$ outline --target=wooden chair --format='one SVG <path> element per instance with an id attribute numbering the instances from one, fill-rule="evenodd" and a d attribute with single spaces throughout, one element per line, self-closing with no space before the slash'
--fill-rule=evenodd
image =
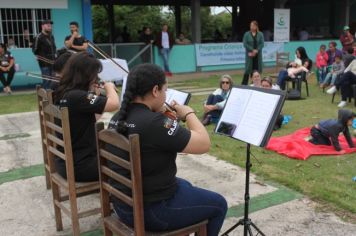
<path id="1" fill-rule="evenodd" d="M 81 218 L 100 213 L 100 208 L 96 208 L 88 210 L 82 212 L 78 212 L 77 202 L 77 198 L 98 192 L 99 188 L 99 182 L 77 183 L 75 181 L 72 148 L 68 112 L 67 108 L 60 108 L 46 101 L 43 104 L 44 123 L 47 146 L 47 153 L 50 173 L 50 177 L 53 196 L 53 200 L 57 231 L 63 230 L 63 227 L 61 211 L 71 218 L 73 235 L 78 236 L 80 235 L 79 218 Z M 54 160 L 56 158 L 60 158 L 64 160 L 66 165 L 67 180 L 58 174 L 55 167 Z M 69 199 L 69 208 L 64 204 Z M 61 197 L 61 191 L 68 195 Z"/>
<path id="2" fill-rule="evenodd" d="M 286 68 L 286 66 L 289 61 L 290 57 L 290 53 L 288 52 L 278 52 L 277 50 L 276 54 L 276 58 L 275 73 L 271 75 L 270 76 L 274 78 L 278 78 L 279 71 L 284 68 Z"/>
<path id="3" fill-rule="evenodd" d="M 51 188 L 50 181 L 50 174 L 48 161 L 47 154 L 47 145 L 46 141 L 44 124 L 43 105 L 43 101 L 47 101 L 51 104 L 53 103 L 52 98 L 52 91 L 43 89 L 40 85 L 37 85 L 36 88 L 37 96 L 37 100 L 39 116 L 41 135 L 41 139 L 43 155 L 45 174 L 46 184 L 46 188 L 49 189 Z"/>
<path id="4" fill-rule="evenodd" d="M 143 198 L 142 187 L 141 164 L 139 134 L 129 135 L 129 139 L 118 133 L 113 130 L 103 130 L 103 124 L 97 124 L 97 138 L 100 181 L 102 212 L 103 224 L 105 236 L 113 235 L 126 236 L 130 235 L 135 236 L 162 235 L 169 236 L 167 235 L 185 236 L 194 233 L 201 236 L 207 235 L 206 226 L 209 221 L 206 220 L 197 224 L 173 231 L 156 233 L 152 232 L 146 232 L 144 228 Z M 133 207 L 134 219 L 134 229 L 123 223 L 116 215 L 112 213 L 110 206 L 110 196 L 114 196 L 129 205 Z M 108 160 L 129 171 L 131 178 L 128 178 L 111 170 L 108 164 Z M 109 178 L 124 185 L 132 190 L 132 195 L 128 195 L 123 192 L 118 190 L 110 185 Z M 110 144 L 128 154 L 129 159 L 127 160 L 122 156 L 113 155 L 107 148 Z"/>

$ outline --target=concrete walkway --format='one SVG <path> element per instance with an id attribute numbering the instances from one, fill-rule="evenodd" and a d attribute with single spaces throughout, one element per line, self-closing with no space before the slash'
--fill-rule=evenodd
<path id="1" fill-rule="evenodd" d="M 51 192 L 45 189 L 45 179 L 43 175 L 42 154 L 40 143 L 38 112 L 30 112 L 0 116 L 0 228 L 0 236 L 16 235 L 25 236 L 70 235 L 71 229 L 69 220 L 64 215 L 64 231 L 56 233 Z M 333 235 L 348 236 L 355 235 L 356 225 L 343 222 L 333 214 L 315 211 L 316 204 L 300 194 L 282 186 L 263 182 L 255 176 L 251 175 L 251 212 L 250 216 L 254 223 L 267 235 L 297 236 L 302 235 L 318 236 Z M 219 192 L 228 200 L 229 210 L 222 232 L 234 225 L 243 214 L 243 206 L 245 174 L 244 169 L 227 163 L 209 155 L 182 155 L 178 156 L 178 176 L 187 179 L 197 186 Z M 100 228 L 100 215 L 81 219 L 81 232 L 90 232 L 82 235 L 102 235 Z M 81 210 L 88 206 L 99 205 L 99 196 L 95 195 L 85 198 L 79 205 Z M 242 235 L 242 227 L 239 227 L 229 235 Z M 113 114 L 107 113 L 102 118 L 106 123 Z"/>

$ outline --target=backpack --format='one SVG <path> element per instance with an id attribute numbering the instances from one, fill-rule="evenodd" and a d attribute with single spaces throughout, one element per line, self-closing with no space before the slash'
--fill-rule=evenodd
<path id="1" fill-rule="evenodd" d="M 301 99 L 301 91 L 297 89 L 292 89 L 288 91 L 287 94 L 287 99 L 290 100 L 296 100 Z"/>

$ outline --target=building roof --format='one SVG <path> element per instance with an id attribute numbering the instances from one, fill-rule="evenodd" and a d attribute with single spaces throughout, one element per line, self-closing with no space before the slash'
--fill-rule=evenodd
<path id="1" fill-rule="evenodd" d="M 175 0 L 91 0 L 91 4 L 94 5 L 112 4 L 119 5 L 173 5 L 171 6 L 178 5 L 183 5 L 190 6 L 191 4 L 191 0 L 181 0 L 179 1 Z M 237 5 L 238 1 L 236 0 L 200 0 L 201 4 L 201 6 L 231 6 L 235 4 Z"/>

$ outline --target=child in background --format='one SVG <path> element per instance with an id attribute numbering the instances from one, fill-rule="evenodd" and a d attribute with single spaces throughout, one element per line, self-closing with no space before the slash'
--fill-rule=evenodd
<path id="1" fill-rule="evenodd" d="M 326 52 L 326 46 L 323 44 L 322 44 L 318 53 L 317 52 L 316 61 L 316 67 L 317 65 L 319 84 L 321 84 L 324 80 L 326 75 L 327 69 L 328 55 Z"/>
<path id="2" fill-rule="evenodd" d="M 338 120 L 334 119 L 324 120 L 321 121 L 316 125 L 312 127 L 310 132 L 311 132 L 312 139 L 308 141 L 316 145 L 333 145 L 336 151 L 340 151 L 342 154 L 346 152 L 341 149 L 338 139 L 339 133 L 342 131 L 346 139 L 350 148 L 356 147 L 351 137 L 348 126 L 351 126 L 355 115 L 352 111 L 343 109 L 338 110 Z"/>
<path id="3" fill-rule="evenodd" d="M 335 55 L 335 61 L 332 65 L 332 70 L 326 76 L 324 80 L 320 85 L 320 88 L 322 88 L 326 87 L 329 83 L 330 82 L 330 86 L 333 86 L 338 75 L 342 74 L 345 69 L 344 63 L 342 60 L 341 56 L 337 55 L 336 57 Z M 331 79 L 331 83 L 330 80 L 330 78 Z"/>

